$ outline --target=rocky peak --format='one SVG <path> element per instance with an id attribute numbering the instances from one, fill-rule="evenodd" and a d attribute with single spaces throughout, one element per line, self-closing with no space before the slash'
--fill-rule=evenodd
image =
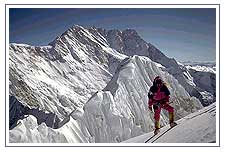
<path id="1" fill-rule="evenodd" d="M 127 29 L 122 32 L 124 38 L 125 37 L 135 37 L 140 38 L 140 37 L 137 32 L 136 30 L 132 29 Z"/>

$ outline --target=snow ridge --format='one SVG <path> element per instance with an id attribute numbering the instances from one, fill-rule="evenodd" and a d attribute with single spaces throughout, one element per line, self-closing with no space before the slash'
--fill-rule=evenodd
<path id="1" fill-rule="evenodd" d="M 112 79 L 103 91 L 100 91 L 93 96 L 84 107 L 85 111 L 84 116 L 81 122 L 82 128 L 86 128 L 92 136 L 90 142 L 120 142 L 127 139 L 152 130 L 154 124 L 154 120 L 150 116 L 147 104 L 148 99 L 146 95 L 151 84 L 155 76 L 159 75 L 170 85 L 169 88 L 171 92 L 171 98 L 177 112 L 177 119 L 181 118 L 189 113 L 193 112 L 202 107 L 200 102 L 196 98 L 190 97 L 183 87 L 167 72 L 162 72 L 160 68 L 158 68 L 156 64 L 146 57 L 134 56 L 124 60 L 118 68 L 116 73 Z M 163 112 L 161 122 L 164 125 L 168 123 L 167 113 Z"/>

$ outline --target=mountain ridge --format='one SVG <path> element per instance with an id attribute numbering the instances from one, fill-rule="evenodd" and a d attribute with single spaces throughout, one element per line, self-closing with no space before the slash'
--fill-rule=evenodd
<path id="1" fill-rule="evenodd" d="M 37 108 L 55 114 L 61 122 L 67 118 L 70 113 L 74 119 L 71 125 L 76 124 L 78 135 L 83 138 L 76 137 L 74 141 L 101 142 L 105 141 L 110 142 L 118 142 L 145 132 L 152 129 L 148 125 L 153 125 L 152 118 L 148 117 L 147 102 L 147 92 L 155 76 L 160 75 L 168 83 L 172 92 L 171 96 L 177 110 L 177 117 L 180 118 L 202 107 L 199 101 L 193 95 L 194 93 L 202 95 L 196 90 L 193 94 L 189 93 L 187 88 L 192 89 L 196 87 L 189 84 L 183 74 L 186 70 L 181 68 L 174 59 L 167 58 L 162 52 L 149 43 L 145 42 L 138 34 L 135 30 L 130 29 L 125 32 L 112 31 L 107 33 L 106 30 L 97 28 L 87 29 L 80 26 L 73 26 L 46 46 L 38 47 L 28 45 L 14 44 L 10 44 L 9 51 L 10 62 L 9 63 L 9 81 L 10 95 L 15 96 L 19 102 L 30 108 Z M 100 105 L 99 114 L 91 113 L 94 107 L 89 107 L 90 104 L 98 109 Z M 106 116 L 114 119 L 117 126 L 105 120 Z M 162 114 L 162 124 L 166 124 L 168 118 L 166 114 Z M 95 127 L 104 122 L 111 125 L 105 125 L 105 128 L 99 129 Z M 122 99 L 127 99 L 127 102 L 132 101 L 132 107 L 130 102 L 123 105 Z M 120 111 L 123 106 L 130 114 Z M 205 99 L 205 105 L 211 104 Z M 110 112 L 110 106 L 113 111 L 107 115 L 106 112 Z M 134 92 L 128 91 L 130 86 Z M 123 126 L 127 126 L 122 129 L 117 129 Z M 147 114 L 141 114 L 144 110 Z M 99 101 L 96 104 L 96 97 Z M 18 142 L 21 142 L 18 135 Z M 188 83 L 188 87 L 183 85 Z M 138 92 L 135 88 L 139 88 Z M 33 118 L 28 120 L 33 121 Z M 14 111 L 21 109 L 15 109 Z M 91 124 L 87 120 L 92 122 Z"/>

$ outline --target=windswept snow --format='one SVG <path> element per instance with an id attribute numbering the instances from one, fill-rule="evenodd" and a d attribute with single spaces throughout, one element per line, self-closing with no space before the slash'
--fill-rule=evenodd
<path id="1" fill-rule="evenodd" d="M 169 129 L 169 125 L 167 125 L 161 128 L 160 132 L 157 136 L 153 138 L 147 143 L 146 144 L 150 143 L 154 141 L 154 143 L 216 143 L 216 106 L 214 102 L 213 104 L 187 116 L 177 121 L 178 125 L 173 128 L 169 131 L 160 137 L 156 140 L 155 139 L 161 134 L 168 129 Z M 123 142 L 126 143 L 144 143 L 155 133 L 151 132 L 150 133 L 144 134 L 140 136 L 129 139 Z"/>

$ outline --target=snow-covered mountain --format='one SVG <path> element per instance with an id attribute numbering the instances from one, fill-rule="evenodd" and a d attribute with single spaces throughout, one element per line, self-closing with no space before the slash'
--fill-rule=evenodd
<path id="1" fill-rule="evenodd" d="M 201 102 L 203 106 L 206 106 L 216 101 L 216 66 L 215 62 L 185 62 L 182 64 L 180 64 L 180 66 L 183 70 L 184 68 L 186 72 L 183 72 L 184 74 L 188 79 L 191 84 L 195 85 L 195 86 L 200 93 L 201 95 Z"/>
<path id="2" fill-rule="evenodd" d="M 9 52 L 10 58 L 9 67 L 10 95 L 14 96 L 25 105 L 31 108 L 39 108 L 56 114 L 61 118 L 75 109 L 81 110 L 85 102 L 98 90 L 103 89 L 111 78 L 113 72 L 121 60 L 123 60 L 126 56 L 119 53 L 107 46 L 106 42 L 104 42 L 104 38 L 100 39 L 90 33 L 85 29 L 79 26 L 74 26 L 52 42 L 50 46 L 38 47 L 26 45 L 10 44 Z"/>
<path id="3" fill-rule="evenodd" d="M 189 61 L 185 62 L 182 62 L 180 63 L 186 66 L 186 68 L 191 69 L 193 69 L 197 71 L 207 72 L 216 73 L 216 63 L 215 61 L 201 62 L 194 62 Z"/>
<path id="4" fill-rule="evenodd" d="M 180 66 L 175 60 L 167 57 L 151 44 L 142 40 L 135 30 L 128 29 L 123 31 L 115 30 L 108 31 L 100 28 L 94 28 L 86 29 L 77 25 L 72 27 L 58 37 L 47 46 L 33 46 L 22 44 L 10 44 L 9 53 L 9 73 L 10 115 L 9 122 L 10 126 L 9 142 L 119 142 L 152 130 L 154 123 L 147 106 L 147 93 L 155 76 L 159 75 L 165 80 L 171 93 L 171 100 L 176 110 L 176 119 L 181 118 L 201 108 L 202 108 L 202 97 L 200 101 L 196 98 L 197 94 L 201 95 L 198 89 L 207 93 L 210 91 L 200 87 L 196 87 L 195 77 L 191 77 L 193 84 L 188 78 L 184 76 L 184 73 L 189 71 Z M 162 112 L 161 124 L 165 125 L 168 121 L 167 114 Z M 209 104 L 207 98 L 205 106 Z"/>

